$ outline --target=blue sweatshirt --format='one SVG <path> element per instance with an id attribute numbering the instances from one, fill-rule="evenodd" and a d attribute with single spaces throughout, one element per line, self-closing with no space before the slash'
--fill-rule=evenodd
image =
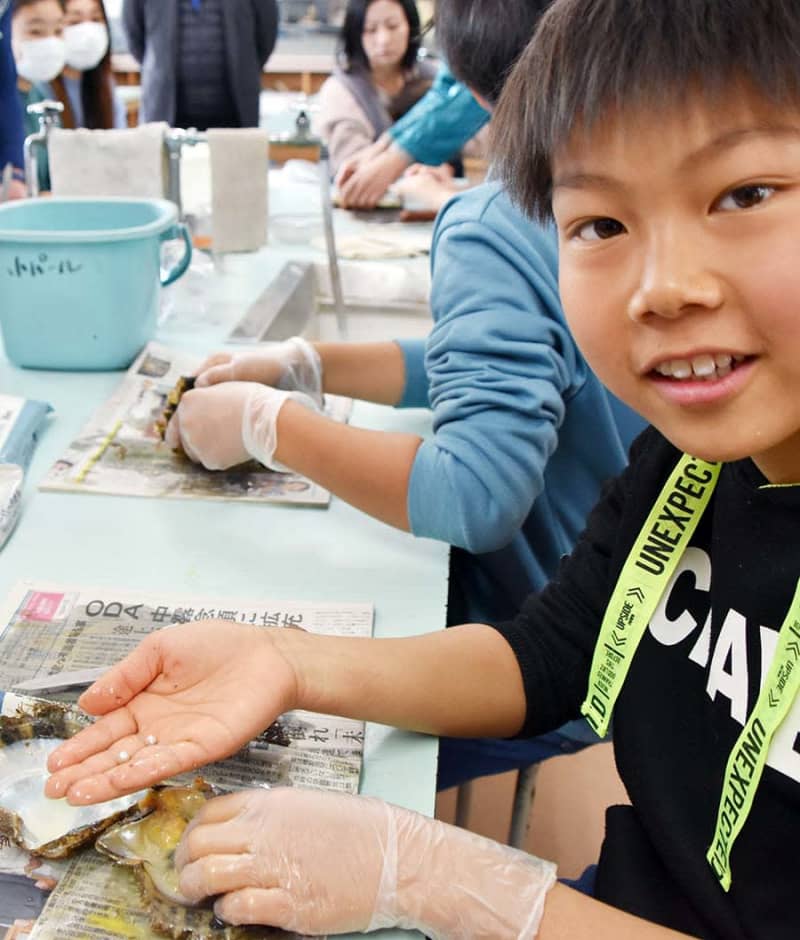
<path id="1" fill-rule="evenodd" d="M 6 0 L 0 0 L 0 173 L 8 162 L 19 168 L 23 167 L 23 118 L 17 94 L 17 78 L 11 46 L 11 6 Z"/>
<path id="2" fill-rule="evenodd" d="M 463 145 L 474 136 L 489 119 L 490 115 L 475 99 L 467 87 L 456 80 L 447 67 L 443 66 L 439 71 L 431 88 L 415 106 L 389 128 L 388 132 L 394 142 L 417 162 L 432 165 L 441 164 L 456 155 Z"/>
<path id="3" fill-rule="evenodd" d="M 400 341 L 406 364 L 406 386 L 400 406 L 432 406 L 434 435 L 422 443 L 412 468 L 408 498 L 409 524 L 414 535 L 438 539 L 464 550 L 450 575 L 460 582 L 452 585 L 463 606 L 450 620 L 493 620 L 513 614 L 530 591 L 540 590 L 554 574 L 561 557 L 571 550 L 605 480 L 617 475 L 626 463 L 627 447 L 645 423 L 609 393 L 589 369 L 570 334 L 559 302 L 556 235 L 522 215 L 497 183 L 488 183 L 458 195 L 440 212 L 433 235 L 431 304 L 434 325 L 427 340 Z"/>

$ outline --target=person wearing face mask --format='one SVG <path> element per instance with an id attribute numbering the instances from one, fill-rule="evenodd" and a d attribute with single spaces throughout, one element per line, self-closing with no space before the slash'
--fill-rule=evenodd
<path id="1" fill-rule="evenodd" d="M 27 112 L 28 105 L 59 97 L 54 86 L 65 64 L 66 54 L 63 36 L 63 9 L 59 0 L 14 0 L 12 16 L 12 47 L 17 73 L 17 85 L 19 100 L 23 113 L 24 130 L 27 136 L 38 130 L 38 120 Z M 37 160 L 40 192 L 50 190 L 49 170 L 45 154 Z M 63 126 L 74 126 L 71 111 L 66 109 L 60 118 Z"/>
<path id="2" fill-rule="evenodd" d="M 344 161 L 355 156 L 374 143 L 389 127 L 412 107 L 431 87 L 438 68 L 431 62 L 417 59 L 420 43 L 420 19 L 414 0 L 349 0 L 340 36 L 336 68 L 320 89 L 319 133 L 329 147 L 331 171 L 335 174 Z"/>
<path id="3" fill-rule="evenodd" d="M 110 49 L 110 37 L 107 17 L 102 0 L 67 0 L 64 4 L 64 37 L 66 62 L 62 75 L 63 92 L 74 116 L 75 126 L 96 129 L 127 126 L 125 108 L 115 89 L 111 68 Z"/>

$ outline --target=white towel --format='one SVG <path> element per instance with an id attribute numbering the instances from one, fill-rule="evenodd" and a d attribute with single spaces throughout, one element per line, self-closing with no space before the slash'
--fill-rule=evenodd
<path id="1" fill-rule="evenodd" d="M 165 192 L 164 173 L 164 136 L 168 126 L 164 123 L 151 123 L 137 128 L 106 130 L 67 130 L 52 128 L 48 141 L 48 149 L 52 193 L 57 196 L 123 196 L 147 198 L 163 198 Z"/>
<path id="2" fill-rule="evenodd" d="M 266 244 L 268 200 L 269 138 L 266 130 L 255 128 L 209 129 L 207 133 L 210 154 L 212 189 L 212 248 L 215 253 L 220 253 L 255 250 Z"/>

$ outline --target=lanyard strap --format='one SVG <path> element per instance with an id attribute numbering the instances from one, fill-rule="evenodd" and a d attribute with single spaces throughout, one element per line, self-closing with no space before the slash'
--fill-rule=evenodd
<path id="1" fill-rule="evenodd" d="M 607 734 L 614 706 L 622 688 L 632 660 L 653 613 L 710 499 L 722 465 L 709 463 L 683 454 L 646 520 L 625 562 L 604 615 L 591 666 L 588 691 L 580 711 L 601 738 Z"/>
<path id="2" fill-rule="evenodd" d="M 752 808 L 754 798 L 765 764 L 771 740 L 790 708 L 800 687 L 800 582 L 798 582 L 792 602 L 779 634 L 778 644 L 767 677 L 756 704 L 728 759 L 714 836 L 706 857 L 724 890 L 729 891 L 731 884 L 730 851 Z"/>
<path id="3" fill-rule="evenodd" d="M 718 479 L 721 466 L 683 455 L 666 483 L 645 522 L 622 569 L 604 616 L 591 665 L 588 692 L 581 711 L 601 738 L 607 734 L 614 706 L 625 681 L 630 664 L 653 614 L 708 503 Z M 753 710 L 728 759 L 714 834 L 706 858 L 723 889 L 728 892 L 732 883 L 730 852 L 749 815 L 773 737 L 800 690 L 800 580 L 780 632 L 777 646 L 766 680 Z"/>

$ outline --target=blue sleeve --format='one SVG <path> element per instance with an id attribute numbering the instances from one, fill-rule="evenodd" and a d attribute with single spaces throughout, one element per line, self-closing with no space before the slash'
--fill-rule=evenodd
<path id="1" fill-rule="evenodd" d="M 23 143 L 24 139 L 23 118 L 17 88 L 17 77 L 11 47 L 11 12 L 9 7 L 0 17 L 0 173 L 7 163 L 12 163 L 15 167 L 23 168 Z"/>
<path id="2" fill-rule="evenodd" d="M 586 371 L 564 322 L 558 294 L 556 241 L 554 235 L 526 220 L 509 205 L 505 215 L 514 215 L 515 224 L 489 224 L 485 218 L 458 220 L 458 197 L 441 212 L 434 237 L 431 305 L 435 323 L 428 340 L 426 356 L 434 434 L 421 445 L 412 468 L 407 502 L 412 533 L 441 540 L 475 553 L 491 552 L 508 544 L 530 512 L 543 486 L 544 469 L 555 449 L 567 402 L 586 382 Z"/>
<path id="3" fill-rule="evenodd" d="M 412 339 L 410 340 L 395 340 L 403 354 L 405 370 L 405 385 L 402 397 L 396 406 L 401 408 L 416 407 L 430 407 L 427 374 L 425 368 L 425 339 Z"/>
<path id="4" fill-rule="evenodd" d="M 395 143 L 413 158 L 415 162 L 438 165 L 453 157 L 468 140 L 472 138 L 489 119 L 490 115 L 475 99 L 467 87 L 456 80 L 446 67 L 441 67 L 432 86 L 419 102 L 389 129 L 389 133 Z"/>

